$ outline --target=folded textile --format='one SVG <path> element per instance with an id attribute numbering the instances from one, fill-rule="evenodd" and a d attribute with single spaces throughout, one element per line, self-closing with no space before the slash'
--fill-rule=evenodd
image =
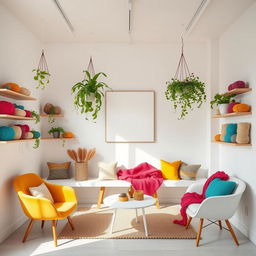
<path id="1" fill-rule="evenodd" d="M 181 199 L 181 209 L 180 211 L 182 218 L 181 220 L 174 220 L 173 223 L 185 226 L 187 225 L 187 216 L 186 211 L 187 207 L 191 204 L 200 204 L 205 198 L 205 193 L 209 185 L 215 178 L 219 178 L 222 180 L 227 180 L 230 178 L 229 177 L 225 172 L 219 171 L 209 177 L 204 184 L 202 194 L 194 193 L 196 192 L 191 193 L 189 192 L 184 194 L 182 198 Z"/>
<path id="2" fill-rule="evenodd" d="M 163 181 L 163 179 L 161 171 L 156 168 L 148 163 L 144 162 L 133 168 L 129 169 L 121 169 L 117 172 L 117 176 L 119 180 L 125 180 L 131 182 L 132 185 L 135 190 L 143 190 L 146 195 L 151 195 L 155 194 L 158 189 L 161 185 Z"/>

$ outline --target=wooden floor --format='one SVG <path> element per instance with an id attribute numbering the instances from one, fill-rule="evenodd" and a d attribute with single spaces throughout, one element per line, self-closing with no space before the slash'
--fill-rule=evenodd
<path id="1" fill-rule="evenodd" d="M 58 239 L 59 246 L 56 249 L 53 245 L 51 227 L 51 222 L 46 222 L 43 231 L 41 228 L 41 222 L 35 223 L 26 243 L 21 243 L 22 237 L 26 229 L 27 223 L 23 225 L 0 245 L 0 256 L 28 256 L 32 255 L 53 256 L 66 256 L 70 255 L 75 256 L 85 255 L 92 256 L 96 255 L 113 256 L 127 255 L 136 256 L 150 256 L 154 255 L 159 256 L 230 256 L 252 256 L 256 255 L 256 246 L 248 240 L 245 236 L 235 229 L 237 235 L 240 243 L 239 248 L 235 245 L 229 233 L 225 230 L 220 231 L 217 225 L 211 225 L 202 231 L 202 239 L 198 248 L 195 245 L 195 240 L 167 239 L 160 239 L 156 240 L 146 239 L 130 240 L 126 239 L 106 240 L 90 240 L 80 239 L 76 240 Z M 58 222 L 58 231 L 61 230 L 66 221 L 64 220 Z M 192 225 L 197 229 L 198 221 L 193 220 Z M 208 223 L 207 221 L 204 225 Z"/>

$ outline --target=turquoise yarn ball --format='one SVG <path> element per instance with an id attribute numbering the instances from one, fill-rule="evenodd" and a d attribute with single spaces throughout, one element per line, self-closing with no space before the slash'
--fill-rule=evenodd
<path id="1" fill-rule="evenodd" d="M 7 126 L 3 126 L 1 127 L 0 128 L 0 140 L 3 141 L 13 140 L 15 136 L 15 130 L 11 127 Z"/>
<path id="2" fill-rule="evenodd" d="M 41 132 L 35 131 L 31 131 L 33 134 L 33 138 L 39 138 L 41 134 L 39 133 Z"/>

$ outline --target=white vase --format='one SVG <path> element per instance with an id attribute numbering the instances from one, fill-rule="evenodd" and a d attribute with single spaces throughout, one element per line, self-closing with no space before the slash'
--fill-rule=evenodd
<path id="1" fill-rule="evenodd" d="M 222 114 L 227 114 L 228 106 L 230 104 L 219 104 L 218 107 L 221 115 Z"/>

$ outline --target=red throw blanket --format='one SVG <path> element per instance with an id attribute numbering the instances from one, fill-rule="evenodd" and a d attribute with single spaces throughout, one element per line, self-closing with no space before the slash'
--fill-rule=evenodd
<path id="1" fill-rule="evenodd" d="M 196 192 L 191 193 L 189 192 L 184 194 L 181 200 L 181 209 L 180 211 L 182 218 L 181 220 L 175 220 L 173 221 L 176 225 L 177 224 L 185 226 L 187 225 L 187 216 L 186 211 L 187 207 L 191 204 L 200 204 L 205 198 L 205 193 L 211 181 L 216 178 L 219 178 L 223 180 L 228 180 L 229 178 L 229 177 L 225 172 L 221 172 L 219 171 L 214 174 L 210 176 L 204 184 L 202 194 L 194 193 Z"/>
<path id="2" fill-rule="evenodd" d="M 143 190 L 145 195 L 151 195 L 155 194 L 158 189 L 161 185 L 163 181 L 163 179 L 161 171 L 157 169 L 153 166 L 145 162 L 141 164 L 140 164 L 134 168 L 130 169 L 120 169 L 117 173 L 118 179 L 123 180 L 129 181 L 132 185 L 135 190 Z"/>

